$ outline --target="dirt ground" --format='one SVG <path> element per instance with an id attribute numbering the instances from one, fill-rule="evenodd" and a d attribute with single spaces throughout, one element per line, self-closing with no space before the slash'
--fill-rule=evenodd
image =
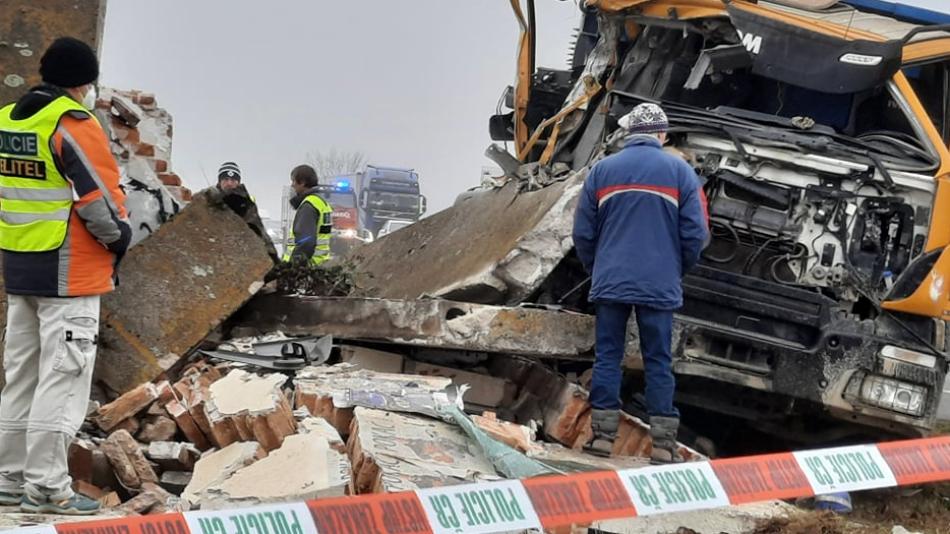
<path id="1" fill-rule="evenodd" d="M 827 512 L 816 512 L 797 515 L 791 519 L 777 518 L 764 521 L 754 530 L 753 534 L 856 534 L 860 533 L 877 534 L 891 534 L 893 527 L 900 525 L 911 532 L 921 532 L 929 534 L 950 534 L 950 483 L 909 488 L 897 488 L 865 492 L 852 493 L 854 512 L 844 517 Z"/>

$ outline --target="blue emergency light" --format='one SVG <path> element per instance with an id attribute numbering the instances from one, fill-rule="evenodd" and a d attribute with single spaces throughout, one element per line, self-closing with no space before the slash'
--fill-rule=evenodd
<path id="1" fill-rule="evenodd" d="M 350 182 L 347 180 L 338 180 L 335 185 L 339 189 L 349 189 L 350 187 Z"/>

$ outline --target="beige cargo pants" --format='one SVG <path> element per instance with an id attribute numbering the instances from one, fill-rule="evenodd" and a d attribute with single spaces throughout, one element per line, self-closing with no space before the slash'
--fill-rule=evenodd
<path id="1" fill-rule="evenodd" d="M 3 361 L 6 383 L 0 395 L 0 491 L 17 494 L 25 492 L 35 498 L 66 499 L 73 496 L 67 462 L 67 451 L 86 414 L 97 348 L 100 296 L 61 298 L 8 295 L 7 325 Z"/>

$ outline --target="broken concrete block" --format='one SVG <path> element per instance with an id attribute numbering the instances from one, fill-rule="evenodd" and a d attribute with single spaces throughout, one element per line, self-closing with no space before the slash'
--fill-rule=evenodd
<path id="1" fill-rule="evenodd" d="M 529 455 L 539 452 L 543 448 L 535 442 L 535 432 L 528 427 L 497 419 L 493 412 L 486 412 L 481 416 L 475 415 L 471 416 L 472 421 L 482 430 L 492 438 L 508 445 L 513 448 Z"/>
<path id="2" fill-rule="evenodd" d="M 162 473 L 160 480 L 160 486 L 169 492 L 174 495 L 181 495 L 191 480 L 193 476 L 192 472 L 178 471 L 166 471 Z"/>
<path id="3" fill-rule="evenodd" d="M 298 433 L 305 434 L 315 434 L 326 439 L 330 447 L 339 452 L 345 452 L 345 443 L 342 439 L 339 433 L 329 422 L 322 418 L 318 417 L 307 417 L 298 424 Z"/>
<path id="4" fill-rule="evenodd" d="M 192 504 L 196 502 L 197 495 L 210 486 L 218 484 L 226 480 L 234 473 L 240 469 L 257 461 L 266 456 L 266 452 L 257 442 L 236 442 L 222 449 L 203 456 L 195 465 L 192 479 L 182 495 L 184 499 Z"/>
<path id="5" fill-rule="evenodd" d="M 166 404 L 165 408 L 168 413 L 175 421 L 178 427 L 182 432 L 188 441 L 194 444 L 198 449 L 203 451 L 211 448 L 211 444 L 207 437 L 198 426 L 187 409 L 178 401 L 174 400 Z"/>
<path id="6" fill-rule="evenodd" d="M 194 503 L 203 510 L 227 508 L 275 502 L 293 502 L 328 497 L 344 496 L 350 481 L 350 464 L 346 455 L 331 448 L 326 438 L 316 433 L 288 435 L 280 447 L 270 453 L 267 457 L 239 470 L 224 481 L 210 486 L 198 495 Z"/>
<path id="7" fill-rule="evenodd" d="M 221 322 L 246 302 L 261 286 L 263 277 L 273 266 L 267 243 L 230 209 L 210 203 L 205 194 L 200 194 L 180 212 L 126 254 L 121 268 L 122 284 L 102 299 L 100 348 L 96 369 L 98 378 L 115 391 L 125 392 L 154 379 L 173 365 Z"/>
<path id="8" fill-rule="evenodd" d="M 265 450 L 270 451 L 277 449 L 285 437 L 296 432 L 296 424 L 291 406 L 280 387 L 287 380 L 283 374 L 272 374 L 259 376 L 236 368 L 225 377 L 210 385 L 209 398 L 205 406 L 212 437 L 219 447 L 226 446 L 236 441 L 257 441 Z"/>
<path id="9" fill-rule="evenodd" d="M 138 440 L 146 444 L 157 441 L 168 441 L 173 439 L 178 430 L 178 426 L 174 420 L 165 415 L 160 415 L 156 416 L 148 416 L 143 422 L 140 430 L 137 435 Z"/>
<path id="10" fill-rule="evenodd" d="M 483 303 L 519 303 L 538 288 L 572 247 L 571 235 L 576 200 L 581 190 L 586 173 L 580 171 L 564 181 L 536 191 L 519 193 L 519 184 L 515 180 L 500 189 L 481 192 L 458 202 L 454 206 L 421 220 L 393 235 L 361 247 L 357 259 L 358 285 L 383 298 L 412 299 L 425 295 Z"/>
<path id="11" fill-rule="evenodd" d="M 138 444 L 127 431 L 121 430 L 110 435 L 102 444 L 100 448 L 114 468 L 116 475 L 122 485 L 129 489 L 140 489 L 145 482 L 157 483 L 159 479 L 143 454 Z"/>
<path id="12" fill-rule="evenodd" d="M 544 432 L 547 437 L 573 449 L 580 449 L 591 439 L 592 435 L 590 426 L 591 410 L 588 400 L 588 393 L 577 384 L 569 383 L 565 381 L 545 409 L 544 420 Z"/>
<path id="13" fill-rule="evenodd" d="M 146 408 L 159 397 L 159 390 L 153 383 L 144 383 L 123 394 L 114 401 L 99 408 L 96 418 L 97 425 L 107 432 L 111 430 L 122 422 L 132 417 Z"/>
<path id="14" fill-rule="evenodd" d="M 386 373 L 402 373 L 405 358 L 400 354 L 381 351 L 359 346 L 347 345 L 342 345 L 340 349 L 341 361 L 353 365 L 357 368 L 372 371 Z"/>
<path id="15" fill-rule="evenodd" d="M 508 405 L 514 401 L 517 390 L 516 385 L 504 379 L 447 367 L 419 362 L 407 362 L 405 372 L 428 376 L 435 376 L 449 378 L 457 386 L 467 385 L 469 388 L 463 396 L 466 405 L 472 404 L 480 407 L 495 408 L 501 406 Z"/>
<path id="16" fill-rule="evenodd" d="M 314 415 L 326 419 L 342 435 L 349 435 L 353 407 L 358 406 L 388 410 L 420 413 L 440 418 L 439 406 L 458 403 L 457 393 L 449 378 L 412 375 L 376 373 L 370 371 L 358 370 L 347 364 L 340 364 L 329 367 L 309 367 L 297 373 L 295 380 L 295 404 L 296 408 L 305 407 Z"/>
<path id="17" fill-rule="evenodd" d="M 200 456 L 200 452 L 192 443 L 183 443 L 164 441 L 157 441 L 150 443 L 145 453 L 148 459 L 158 464 L 163 471 L 192 471 Z"/>
<path id="18" fill-rule="evenodd" d="M 352 494 L 391 492 L 464 483 L 479 480 L 497 478 L 492 464 L 457 426 L 433 419 L 357 407 L 354 412 L 353 427 L 347 446 L 353 466 Z"/>
<path id="19" fill-rule="evenodd" d="M 584 359 L 593 357 L 594 335 L 594 316 L 560 310 L 492 306 L 434 299 L 411 300 L 407 301 L 346 297 L 312 297 L 269 294 L 259 296 L 234 316 L 235 326 L 262 333 L 280 330 L 288 335 L 329 335 L 341 339 L 373 340 L 417 347 L 522 355 L 566 359 Z"/>

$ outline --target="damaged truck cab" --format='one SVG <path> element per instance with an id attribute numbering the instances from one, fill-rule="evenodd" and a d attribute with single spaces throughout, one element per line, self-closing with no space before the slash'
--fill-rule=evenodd
<path id="1" fill-rule="evenodd" d="M 492 138 L 514 141 L 519 161 L 582 172 L 623 144 L 616 120 L 641 101 L 659 102 L 670 116 L 670 148 L 689 160 L 705 184 L 712 239 L 699 265 L 684 278 L 685 305 L 677 314 L 674 348 L 678 403 L 745 419 L 769 434 L 805 442 L 832 442 L 876 435 L 921 435 L 933 429 L 946 373 L 950 306 L 950 30 L 944 15 L 922 11 L 923 19 L 899 20 L 856 9 L 848 0 L 810 11 L 802 0 L 751 3 L 741 0 L 587 0 L 569 70 L 534 69 L 534 8 L 511 1 L 522 29 L 517 80 L 507 99 L 512 112 L 491 118 Z M 554 273 L 580 282 L 586 275 L 569 255 Z"/>

